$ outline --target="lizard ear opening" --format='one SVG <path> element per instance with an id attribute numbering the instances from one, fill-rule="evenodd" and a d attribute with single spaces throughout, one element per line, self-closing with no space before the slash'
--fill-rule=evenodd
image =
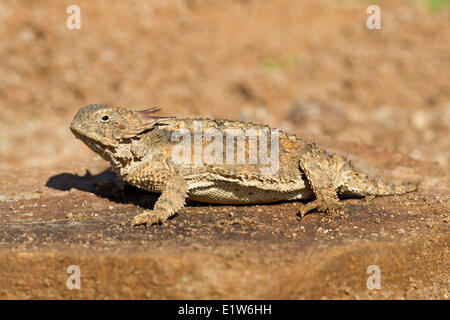
<path id="1" fill-rule="evenodd" d="M 151 108 L 139 111 L 133 111 L 132 114 L 133 116 L 129 127 L 122 130 L 120 134 L 119 139 L 125 139 L 134 137 L 147 130 L 153 127 L 156 123 L 173 118 L 175 117 L 160 116 L 156 116 L 153 114 L 161 110 L 160 108 Z"/>

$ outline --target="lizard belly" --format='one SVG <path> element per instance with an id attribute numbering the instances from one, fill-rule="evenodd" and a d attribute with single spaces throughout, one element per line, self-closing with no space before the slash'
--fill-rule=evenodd
<path id="1" fill-rule="evenodd" d="M 289 200 L 304 199 L 311 197 L 311 192 L 306 188 L 302 188 L 297 190 L 285 191 L 282 192 L 275 190 L 262 189 L 254 186 L 242 186 L 231 183 L 221 183 L 208 186 L 200 186 L 190 190 L 188 194 L 188 199 L 193 201 L 222 204 L 247 204 L 266 203 Z"/>

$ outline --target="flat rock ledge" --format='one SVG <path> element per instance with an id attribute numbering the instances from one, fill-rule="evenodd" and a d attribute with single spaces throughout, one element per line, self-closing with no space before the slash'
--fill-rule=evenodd
<path id="1" fill-rule="evenodd" d="M 143 226 L 130 228 L 131 219 L 145 207 L 151 207 L 157 197 L 128 186 L 119 190 L 108 188 L 116 178 L 103 161 L 72 162 L 60 168 L 0 170 L 0 299 L 297 299 L 449 299 L 449 274 L 449 178 L 434 164 L 412 160 L 401 154 L 372 148 L 347 145 L 338 148 L 368 173 L 393 182 L 408 181 L 420 182 L 420 191 L 401 196 L 366 199 L 345 199 L 345 213 L 332 217 L 318 213 L 308 215 L 300 221 L 296 214 L 303 204 L 298 202 L 245 206 L 226 206 L 191 203 L 167 223 L 147 229 Z M 70 275 L 67 268 L 73 265 L 80 267 L 81 288 L 71 290 L 65 285 Z M 380 289 L 370 289 L 366 283 L 375 275 L 377 269 L 380 276 Z"/>

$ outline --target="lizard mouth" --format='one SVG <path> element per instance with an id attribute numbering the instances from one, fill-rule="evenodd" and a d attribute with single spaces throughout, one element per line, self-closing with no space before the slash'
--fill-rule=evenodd
<path id="1" fill-rule="evenodd" d="M 80 133 L 77 129 L 72 127 L 70 128 L 75 137 L 83 142 L 93 151 L 101 156 L 106 160 L 109 160 L 106 156 L 107 151 L 112 151 L 113 147 L 100 142 L 95 139 L 92 138 Z"/>

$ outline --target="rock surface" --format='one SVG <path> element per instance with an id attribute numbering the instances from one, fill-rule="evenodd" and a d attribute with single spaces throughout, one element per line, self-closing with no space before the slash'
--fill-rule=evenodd
<path id="1" fill-rule="evenodd" d="M 50 169 L 1 170 L 0 205 L 1 218 L 0 233 L 0 257 L 1 298 L 170 298 L 174 299 L 219 298 L 293 299 L 312 298 L 448 298 L 449 264 L 449 180 L 433 165 L 375 149 L 347 145 L 346 152 L 352 152 L 358 163 L 375 164 L 389 163 L 382 172 L 385 179 L 416 180 L 425 178 L 418 192 L 402 196 L 344 200 L 346 214 L 330 217 L 320 214 L 311 214 L 299 221 L 296 215 L 301 203 L 293 202 L 270 205 L 238 206 L 213 206 L 191 203 L 165 225 L 150 228 L 129 226 L 132 216 L 141 211 L 140 207 L 151 206 L 156 197 L 129 186 L 120 192 L 106 192 L 103 186 L 116 177 L 101 160 L 68 164 L 64 167 Z M 67 269 L 72 264 L 81 268 L 82 290 L 70 290 L 66 287 Z M 381 272 L 381 290 L 368 290 L 367 285 L 367 267 L 377 265 Z M 90 171 L 85 173 L 73 168 L 84 168 Z"/>

